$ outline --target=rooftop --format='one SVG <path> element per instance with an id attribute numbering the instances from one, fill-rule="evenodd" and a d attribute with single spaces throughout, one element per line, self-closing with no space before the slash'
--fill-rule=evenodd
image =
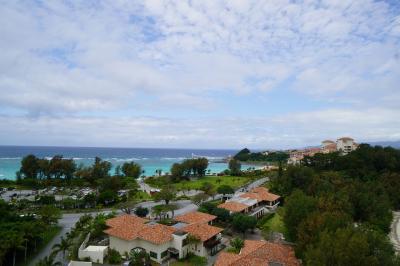
<path id="1" fill-rule="evenodd" d="M 255 188 L 249 192 L 248 192 L 241 195 L 239 196 L 243 198 L 248 198 L 255 199 L 259 202 L 264 201 L 274 201 L 280 198 L 280 196 L 269 192 L 267 188 L 263 187 L 258 187 L 256 188 Z"/>
<path id="2" fill-rule="evenodd" d="M 209 224 L 203 223 L 194 223 L 196 224 L 191 224 L 183 228 L 182 230 L 199 238 L 202 242 L 206 241 L 216 235 L 223 231 L 223 229 L 218 227 L 207 225 Z"/>
<path id="3" fill-rule="evenodd" d="M 216 206 L 219 208 L 223 208 L 230 211 L 235 212 L 240 212 L 248 208 L 248 205 L 242 203 L 231 201 L 220 204 L 220 205 Z"/>
<path id="4" fill-rule="evenodd" d="M 128 215 L 123 215 L 107 220 L 106 223 L 110 228 L 105 230 L 104 232 L 110 235 L 126 240 L 132 240 L 138 238 L 151 242 L 155 244 L 161 244 L 171 240 L 172 238 L 172 234 L 176 229 L 172 227 L 155 223 L 148 223 L 148 220 L 136 216 Z"/>
<path id="5" fill-rule="evenodd" d="M 244 246 L 239 254 L 231 253 L 225 251 L 221 252 L 216 261 L 214 265 L 217 266 L 248 266 L 271 265 L 297 266 L 301 264 L 300 263 L 295 256 L 292 247 L 286 245 L 263 241 L 245 240 Z"/>
<path id="6" fill-rule="evenodd" d="M 207 223 L 217 218 L 216 216 L 205 213 L 199 212 L 195 211 L 197 212 L 192 212 L 181 215 L 175 217 L 174 220 L 181 222 L 188 223 L 186 224 L 199 223 Z"/>

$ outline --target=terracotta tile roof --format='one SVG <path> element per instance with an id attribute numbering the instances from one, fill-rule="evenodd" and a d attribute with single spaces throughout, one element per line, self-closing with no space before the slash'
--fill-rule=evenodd
<path id="1" fill-rule="evenodd" d="M 263 187 L 258 187 L 256 188 L 255 188 L 249 192 L 248 192 L 241 195 L 239 196 L 243 198 L 247 198 L 256 199 L 258 202 L 263 201 L 274 201 L 280 198 L 280 196 L 269 192 L 267 188 Z"/>
<path id="2" fill-rule="evenodd" d="M 193 235 L 197 237 L 203 242 L 209 239 L 223 231 L 223 229 L 218 227 L 207 225 L 209 224 L 203 223 L 194 223 L 196 224 L 191 224 L 184 227 L 182 230 L 183 231 Z"/>
<path id="3" fill-rule="evenodd" d="M 172 238 L 172 234 L 177 229 L 165 225 L 148 223 L 148 220 L 138 217 L 130 215 L 123 215 L 107 220 L 106 223 L 110 228 L 105 230 L 104 232 L 109 235 L 114 236 L 126 240 L 132 240 L 138 238 L 157 244 L 161 244 L 171 240 Z"/>
<path id="4" fill-rule="evenodd" d="M 217 218 L 216 216 L 201 212 L 199 212 L 195 211 L 197 212 L 192 212 L 177 216 L 174 218 L 177 222 L 178 221 L 190 224 L 195 223 L 207 223 Z"/>
<path id="5" fill-rule="evenodd" d="M 354 139 L 349 137 L 343 137 L 338 139 L 338 140 L 349 141 L 347 140 L 354 141 Z"/>
<path id="6" fill-rule="evenodd" d="M 293 249 L 289 246 L 270 242 L 263 241 L 245 240 L 245 244 L 240 253 L 238 254 L 225 252 L 221 252 L 216 261 L 214 266 L 252 266 L 267 265 L 274 262 L 276 263 L 280 263 L 285 266 L 299 266 L 300 264 L 299 260 L 295 257 Z"/>
<path id="7" fill-rule="evenodd" d="M 230 211 L 235 212 L 240 212 L 244 210 L 249 207 L 245 204 L 237 202 L 232 201 L 230 202 L 226 202 L 221 204 L 216 207 L 221 208 L 223 208 Z"/>

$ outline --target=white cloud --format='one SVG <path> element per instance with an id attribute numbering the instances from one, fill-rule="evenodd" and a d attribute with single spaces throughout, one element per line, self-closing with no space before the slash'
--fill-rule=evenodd
<path id="1" fill-rule="evenodd" d="M 399 110 L 391 109 L 371 109 L 356 111 L 345 109 L 328 109 L 330 110 L 317 111 L 267 117 L 260 117 L 243 118 L 233 117 L 221 119 L 205 117 L 188 119 L 180 118 L 176 119 L 149 117 L 41 117 L 32 119 L 24 117 L 14 117 L 0 116 L 0 127 L 4 130 L 0 131 L 0 138 L 9 140 L 8 144 L 25 144 L 48 145 L 89 146 L 159 147 L 240 148 L 246 146 L 253 148 L 279 148 L 300 147 L 306 145 L 318 145 L 322 139 L 343 136 L 352 136 L 358 141 L 396 140 L 400 138 Z"/>
<path id="2" fill-rule="evenodd" d="M 284 89 L 289 92 L 286 98 L 295 97 L 290 92 L 331 104 L 338 114 L 341 105 L 346 105 L 345 115 L 357 115 L 360 110 L 391 108 L 398 111 L 400 72 L 400 20 L 396 10 L 385 1 L 361 0 L 309 1 L 295 2 L 287 0 L 260 1 L 217 1 L 213 0 L 191 1 L 113 1 L 105 2 L 89 1 L 59 2 L 55 1 L 33 2 L 5 2 L 0 8 L 0 50 L 0 113 L 7 114 L 10 109 L 30 115 L 51 125 L 59 115 L 66 124 L 77 125 L 79 119 L 95 124 L 103 119 L 100 115 L 110 111 L 127 115 L 149 111 L 170 109 L 197 110 L 197 117 L 203 115 L 209 118 L 194 123 L 212 124 L 218 119 L 209 113 L 245 95 L 257 95 L 268 98 L 274 92 Z M 243 109 L 232 114 L 248 132 L 234 129 L 237 135 L 223 137 L 239 146 L 247 142 L 260 145 L 266 141 L 281 139 L 289 143 L 296 134 L 314 135 L 301 126 L 298 131 L 287 132 L 278 127 L 292 127 L 284 123 L 263 121 L 277 128 L 260 129 L 253 123 L 248 124 L 241 120 Z M 183 136 L 176 134 L 172 126 L 169 133 L 159 137 L 158 143 L 168 136 L 183 145 L 201 137 L 204 132 L 198 132 L 194 126 Z M 379 124 L 384 131 L 376 130 L 381 138 L 394 136 L 389 124 Z M 347 125 L 337 121 L 335 128 L 325 127 L 339 134 Z M 319 120 L 318 113 L 330 117 L 328 109 L 304 116 Z M 137 132 L 139 139 L 143 135 L 145 145 L 150 132 Z M 297 112 L 280 119 L 288 121 L 293 117 L 302 118 Z M 374 126 L 369 122 L 363 122 L 364 132 L 369 132 L 367 126 Z M 251 117 L 263 115 L 249 112 L 244 115 Z M 19 121 L 29 124 L 26 118 L 14 117 Z M 273 132 L 265 140 L 264 130 Z M 88 114 L 99 119 L 87 121 Z M 298 101 L 299 112 L 306 108 Z M 375 138 L 372 133 L 358 136 Z M 216 137 L 215 144 L 221 143 L 221 137 Z M 165 118 L 153 118 L 158 122 Z M 169 118 L 183 117 L 179 114 Z M 115 136 L 121 135 L 111 129 Z M 251 129 L 259 133 L 250 134 Z M 282 134 L 280 138 L 273 134 Z"/>

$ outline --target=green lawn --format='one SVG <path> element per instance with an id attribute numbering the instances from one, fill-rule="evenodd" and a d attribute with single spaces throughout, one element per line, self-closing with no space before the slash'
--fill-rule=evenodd
<path id="1" fill-rule="evenodd" d="M 173 184 L 177 190 L 185 190 L 200 189 L 205 182 L 209 182 L 217 188 L 222 185 L 228 185 L 234 188 L 237 188 L 244 185 L 253 179 L 249 177 L 237 176 L 205 176 L 192 181 L 183 181 Z M 165 177 L 158 177 L 160 178 L 149 179 L 145 182 L 154 187 L 160 188 L 164 185 L 169 184 Z"/>
<path id="2" fill-rule="evenodd" d="M 283 234 L 285 237 L 287 234 L 287 230 L 284 224 L 282 214 L 283 216 L 283 208 L 281 208 L 269 219 L 264 219 L 266 220 L 261 226 L 260 224 L 260 229 L 262 230 L 264 234 L 267 234 L 271 232 L 279 232 Z"/>
<path id="3" fill-rule="evenodd" d="M 134 199 L 138 200 L 139 201 L 143 201 L 150 200 L 152 199 L 151 194 L 150 196 L 147 192 L 141 191 L 137 191 L 135 194 Z"/>

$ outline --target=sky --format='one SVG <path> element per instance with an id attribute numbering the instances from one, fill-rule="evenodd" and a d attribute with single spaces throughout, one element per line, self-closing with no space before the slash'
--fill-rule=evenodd
<path id="1" fill-rule="evenodd" d="M 68 146 L 209 148 L 248 148 L 276 149 L 317 145 L 324 139 L 335 139 L 342 136 L 351 136 L 359 142 L 400 140 L 400 1 L 344 0 L 225 0 L 187 0 L 165 1 L 160 0 L 60 1 L 16 1 L 0 0 L 0 145 L 45 145 Z"/>

